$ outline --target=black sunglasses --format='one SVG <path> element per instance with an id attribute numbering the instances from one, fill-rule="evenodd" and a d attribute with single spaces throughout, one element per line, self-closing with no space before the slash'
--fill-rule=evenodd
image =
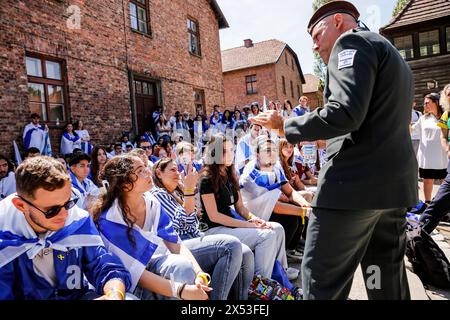
<path id="1" fill-rule="evenodd" d="M 149 146 L 142 146 L 141 149 L 145 150 L 149 150 L 152 148 Z"/>
<path id="2" fill-rule="evenodd" d="M 43 213 L 46 218 L 50 219 L 58 215 L 61 209 L 64 208 L 68 210 L 75 206 L 76 202 L 80 199 L 78 198 L 71 199 L 64 204 L 60 206 L 54 206 L 52 207 L 47 211 L 46 212 L 40 209 L 33 204 L 27 200 L 20 196 L 18 196 L 18 197 L 31 206 Z"/>

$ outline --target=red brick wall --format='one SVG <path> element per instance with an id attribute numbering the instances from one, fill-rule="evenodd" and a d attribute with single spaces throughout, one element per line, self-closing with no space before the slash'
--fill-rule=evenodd
<path id="1" fill-rule="evenodd" d="M 215 104 L 224 105 L 224 98 L 218 25 L 216 17 L 207 0 L 150 0 L 150 15 L 151 37 L 133 32 L 130 27 L 128 1 L 116 0 L 65 1 L 47 0 L 26 1 L 4 0 L 0 8 L 0 152 L 10 154 L 13 138 L 20 144 L 23 127 L 28 123 L 29 113 L 25 56 L 27 51 L 64 59 L 67 65 L 69 118 L 83 120 L 95 144 L 113 142 L 119 138 L 122 131 L 132 131 L 132 114 L 128 70 L 160 80 L 162 91 L 161 98 L 165 112 L 170 115 L 176 110 L 194 111 L 193 87 L 205 90 L 206 103 L 209 110 Z M 201 59 L 188 53 L 187 15 L 199 21 L 202 55 Z M 70 5 L 77 5 L 81 10 L 81 30 L 68 30 L 66 23 L 71 14 L 66 11 Z M 60 131 L 51 126 L 52 146 L 59 149 Z"/>
<path id="2" fill-rule="evenodd" d="M 276 70 L 277 92 L 277 100 L 282 102 L 286 99 L 290 100 L 293 106 L 298 105 L 298 99 L 302 94 L 302 84 L 299 70 L 294 62 L 294 69 L 292 69 L 292 65 L 293 57 L 289 50 L 285 49 L 280 57 L 279 61 L 276 64 Z M 283 93 L 282 76 L 285 78 L 286 94 Z M 293 97 L 291 94 L 290 81 L 294 82 L 293 83 Z M 300 96 L 298 94 L 297 85 L 299 86 L 300 92 Z M 288 59 L 287 58 L 288 64 L 286 64 L 285 55 L 287 55 Z"/>
<path id="3" fill-rule="evenodd" d="M 275 71 L 274 65 L 272 64 L 258 67 L 224 73 L 223 77 L 224 81 L 225 99 L 225 106 L 229 109 L 233 109 L 235 105 L 242 107 L 256 101 L 262 106 L 264 94 L 266 97 L 267 101 L 276 97 L 277 88 L 276 90 Z M 257 93 L 247 95 L 245 76 L 256 75 L 257 84 Z"/>
<path id="4" fill-rule="evenodd" d="M 278 100 L 283 103 L 284 99 L 289 99 L 293 106 L 297 106 L 299 97 L 297 87 L 298 84 L 300 91 L 300 95 L 302 95 L 302 85 L 299 70 L 295 64 L 292 71 L 292 61 L 293 57 L 289 50 L 284 50 L 278 62 L 274 64 L 223 73 L 225 96 L 225 104 L 227 108 L 231 108 L 237 105 L 242 106 L 256 101 L 262 104 L 264 94 L 268 102 L 270 100 L 274 101 Z M 254 75 L 255 73 L 257 77 L 257 86 L 258 94 L 246 95 L 246 89 L 245 76 Z M 286 90 L 286 94 L 283 93 L 282 84 L 282 76 L 285 76 Z M 293 82 L 294 98 L 291 96 L 290 83 L 291 79 Z M 285 55 L 287 51 L 288 57 L 288 66 L 285 61 Z"/>

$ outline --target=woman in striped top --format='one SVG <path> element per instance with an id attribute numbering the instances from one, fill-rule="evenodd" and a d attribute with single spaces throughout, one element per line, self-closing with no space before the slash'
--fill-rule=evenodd
<path id="1" fill-rule="evenodd" d="M 220 234 L 205 236 L 198 228 L 198 221 L 194 198 L 198 175 L 192 167 L 192 163 L 188 165 L 187 175 L 179 175 L 177 163 L 169 158 L 164 158 L 155 163 L 153 170 L 153 177 L 154 185 L 151 192 L 159 201 L 172 220 L 173 226 L 178 233 L 184 244 L 190 250 L 202 269 L 211 274 L 211 281 L 210 286 L 214 289 L 209 296 L 213 300 L 227 300 L 231 291 L 231 298 L 245 301 L 248 297 L 248 289 L 253 278 L 254 264 L 253 253 L 241 245 L 240 240 L 233 236 Z M 183 189 L 181 193 L 180 181 Z"/>

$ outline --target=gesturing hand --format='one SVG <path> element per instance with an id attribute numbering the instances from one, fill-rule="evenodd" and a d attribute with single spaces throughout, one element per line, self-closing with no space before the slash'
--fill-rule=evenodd
<path id="1" fill-rule="evenodd" d="M 193 167 L 191 163 L 187 165 L 186 174 L 183 171 L 181 174 L 181 180 L 183 184 L 185 190 L 194 190 L 197 184 L 198 180 L 198 174 L 193 168 Z"/>

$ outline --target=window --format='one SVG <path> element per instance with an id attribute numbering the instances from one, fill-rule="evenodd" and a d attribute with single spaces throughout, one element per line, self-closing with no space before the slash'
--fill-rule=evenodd
<path id="1" fill-rule="evenodd" d="M 67 113 L 66 108 L 65 90 L 66 86 L 64 81 L 63 66 L 63 62 L 31 55 L 26 57 L 26 66 L 28 82 L 28 92 L 30 113 L 38 113 L 43 121 L 65 121 Z"/>
<path id="2" fill-rule="evenodd" d="M 394 44 L 403 58 L 406 59 L 410 59 L 414 58 L 414 53 L 412 35 L 407 35 L 409 36 L 406 36 L 394 38 Z"/>
<path id="3" fill-rule="evenodd" d="M 155 91 L 153 83 L 137 80 L 134 81 L 135 89 L 135 94 L 150 96 L 155 96 Z"/>
<path id="4" fill-rule="evenodd" d="M 440 53 L 439 34 L 439 30 L 434 30 L 430 31 L 424 32 L 419 33 L 420 56 L 424 57 L 427 56 L 438 54 Z"/>
<path id="5" fill-rule="evenodd" d="M 301 94 L 300 90 L 300 86 L 298 84 L 297 87 L 298 99 L 300 99 Z"/>
<path id="6" fill-rule="evenodd" d="M 294 94 L 293 83 L 294 82 L 290 81 L 290 87 L 291 93 L 291 97 L 294 98 Z"/>
<path id="7" fill-rule="evenodd" d="M 203 114 L 206 114 L 204 90 L 198 89 L 194 89 L 194 101 L 196 113 L 198 109 L 199 109 L 203 110 Z"/>
<path id="8" fill-rule="evenodd" d="M 197 22 L 189 18 L 187 20 L 188 33 L 189 41 L 189 52 L 195 55 L 200 56 L 201 56 L 200 39 L 199 31 L 199 27 Z"/>
<path id="9" fill-rule="evenodd" d="M 286 51 L 285 56 L 285 62 L 288 66 L 288 55 Z"/>
<path id="10" fill-rule="evenodd" d="M 148 5 L 147 0 L 130 0 L 129 6 L 130 14 L 130 21 L 132 29 L 146 34 L 150 34 L 149 29 L 148 9 Z"/>
<path id="11" fill-rule="evenodd" d="M 450 27 L 447 27 L 446 30 L 446 38 L 447 52 L 449 52 L 450 54 Z"/>
<path id="12" fill-rule="evenodd" d="M 282 84 L 283 94 L 286 94 L 286 87 L 285 78 L 286 77 L 282 76 Z"/>
<path id="13" fill-rule="evenodd" d="M 292 58 L 291 61 L 292 71 L 294 71 L 294 61 Z"/>
<path id="14" fill-rule="evenodd" d="M 252 94 L 256 94 L 257 92 L 256 81 L 257 83 L 256 76 L 256 75 L 245 76 L 246 84 L 246 89 L 247 95 Z"/>

